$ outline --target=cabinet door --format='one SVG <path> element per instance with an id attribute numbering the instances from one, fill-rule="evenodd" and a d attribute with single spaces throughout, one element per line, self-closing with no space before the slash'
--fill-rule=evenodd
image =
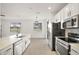
<path id="1" fill-rule="evenodd" d="M 26 48 L 26 44 L 25 40 L 23 40 L 22 45 L 22 51 L 24 52 Z"/>
<path id="2" fill-rule="evenodd" d="M 71 11 L 71 16 L 78 14 L 79 14 L 79 3 L 72 3 L 71 7 L 70 5 Z"/>
<path id="3" fill-rule="evenodd" d="M 15 49 L 14 50 L 14 54 L 17 55 L 21 55 L 22 53 L 22 43 L 19 44 L 14 47 Z"/>
<path id="4" fill-rule="evenodd" d="M 26 49 L 29 45 L 30 43 L 30 37 L 25 37 L 23 38 L 25 41 L 25 47 Z"/>

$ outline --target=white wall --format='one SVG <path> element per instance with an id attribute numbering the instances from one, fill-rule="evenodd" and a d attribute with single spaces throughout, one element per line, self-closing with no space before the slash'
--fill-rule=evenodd
<path id="1" fill-rule="evenodd" d="M 47 30 L 46 27 L 47 29 L 47 22 L 45 20 L 41 20 L 42 24 L 42 31 L 34 31 L 33 26 L 34 21 L 33 20 L 29 20 L 25 19 L 24 20 L 22 19 L 16 20 L 18 19 L 6 19 L 8 20 L 3 19 L 2 23 L 2 27 L 3 31 L 2 32 L 3 36 L 10 36 L 11 35 L 10 28 L 10 24 L 14 22 L 21 22 L 21 33 L 26 34 L 31 34 L 32 36 L 32 38 L 46 38 L 46 34 Z"/>
<path id="2" fill-rule="evenodd" d="M 50 17 L 54 18 L 51 16 L 50 16 L 47 14 L 43 12 L 43 14 L 37 16 L 39 16 L 39 21 L 42 22 L 42 32 L 40 31 L 38 32 L 33 30 L 33 25 L 35 18 L 36 14 L 34 14 L 33 10 L 31 14 L 30 12 L 31 12 L 28 8 L 27 10 L 28 7 L 27 6 L 23 4 L 24 5 L 20 4 L 22 5 L 18 4 L 2 4 L 2 13 L 6 15 L 3 20 L 3 36 L 9 36 L 11 34 L 10 31 L 10 23 L 15 22 L 21 22 L 22 24 L 22 33 L 25 34 L 31 34 L 32 36 L 32 38 L 46 38 L 47 30 L 47 19 L 52 18 Z M 54 20 L 53 18 L 52 20 Z M 29 13 L 30 13 L 30 14 L 29 15 Z"/>
<path id="3" fill-rule="evenodd" d="M 32 31 L 32 37 L 35 38 L 46 38 L 47 30 L 47 20 L 45 18 L 44 20 L 40 20 L 38 21 L 42 23 L 42 31 L 35 31 L 33 28 Z"/>
<path id="4" fill-rule="evenodd" d="M 8 20 L 3 19 L 2 23 L 2 27 L 3 31 L 2 29 L 3 36 L 9 36 L 13 34 L 10 32 L 10 24 L 14 22 L 20 22 L 21 24 L 21 33 L 26 34 L 31 34 L 32 28 L 32 22 L 29 20 L 25 21 L 27 20 L 18 19 L 20 20 L 14 19 L 6 19 Z"/>
<path id="5" fill-rule="evenodd" d="M 1 3 L 0 5 L 0 15 L 1 13 Z"/>
<path id="6" fill-rule="evenodd" d="M 48 20 L 46 19 L 43 17 L 42 18 L 43 15 L 40 15 L 39 17 L 39 21 L 43 22 L 42 23 L 42 33 L 41 31 L 39 32 L 33 30 L 33 24 L 35 19 L 36 18 L 31 16 L 37 16 L 32 13 L 32 15 L 29 15 L 30 11 L 26 9 L 28 8 L 27 7 L 23 5 L 11 4 L 12 5 L 8 4 L 4 4 L 2 5 L 3 9 L 2 7 L 3 11 L 2 10 L 3 14 L 7 15 L 4 17 L 3 24 L 3 36 L 9 36 L 10 34 L 10 23 L 13 22 L 21 22 L 22 24 L 22 33 L 25 34 L 31 34 L 32 36 L 32 38 L 45 38 L 46 36 L 47 29 L 46 31 L 47 25 L 46 27 L 47 22 L 46 21 Z M 47 15 L 48 14 L 45 15 L 46 17 Z M 30 16 L 32 17 L 29 17 Z M 48 16 L 48 18 L 49 18 L 49 17 Z"/>

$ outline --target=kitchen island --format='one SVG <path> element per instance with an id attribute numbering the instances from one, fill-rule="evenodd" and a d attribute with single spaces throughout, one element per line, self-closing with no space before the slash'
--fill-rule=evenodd
<path id="1" fill-rule="evenodd" d="M 22 54 L 27 47 L 30 43 L 30 35 L 28 35 L 24 37 L 16 37 L 16 35 L 13 35 L 9 37 L 4 37 L 0 39 L 0 55 L 18 55 Z"/>

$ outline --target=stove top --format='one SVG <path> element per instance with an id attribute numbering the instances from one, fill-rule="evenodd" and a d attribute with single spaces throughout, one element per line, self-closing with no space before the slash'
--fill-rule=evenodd
<path id="1" fill-rule="evenodd" d="M 60 39 L 66 42 L 71 43 L 79 43 L 79 34 L 75 33 L 68 33 L 68 38 L 63 37 L 61 38 Z"/>
<path id="2" fill-rule="evenodd" d="M 71 39 L 70 37 L 68 38 L 59 38 L 62 40 L 69 43 L 79 43 L 79 40 L 77 40 Z"/>

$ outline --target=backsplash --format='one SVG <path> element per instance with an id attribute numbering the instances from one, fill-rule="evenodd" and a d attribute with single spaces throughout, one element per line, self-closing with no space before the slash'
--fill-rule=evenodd
<path id="1" fill-rule="evenodd" d="M 68 33 L 75 33 L 79 34 L 79 28 L 75 29 L 65 29 L 65 37 L 68 37 Z"/>

